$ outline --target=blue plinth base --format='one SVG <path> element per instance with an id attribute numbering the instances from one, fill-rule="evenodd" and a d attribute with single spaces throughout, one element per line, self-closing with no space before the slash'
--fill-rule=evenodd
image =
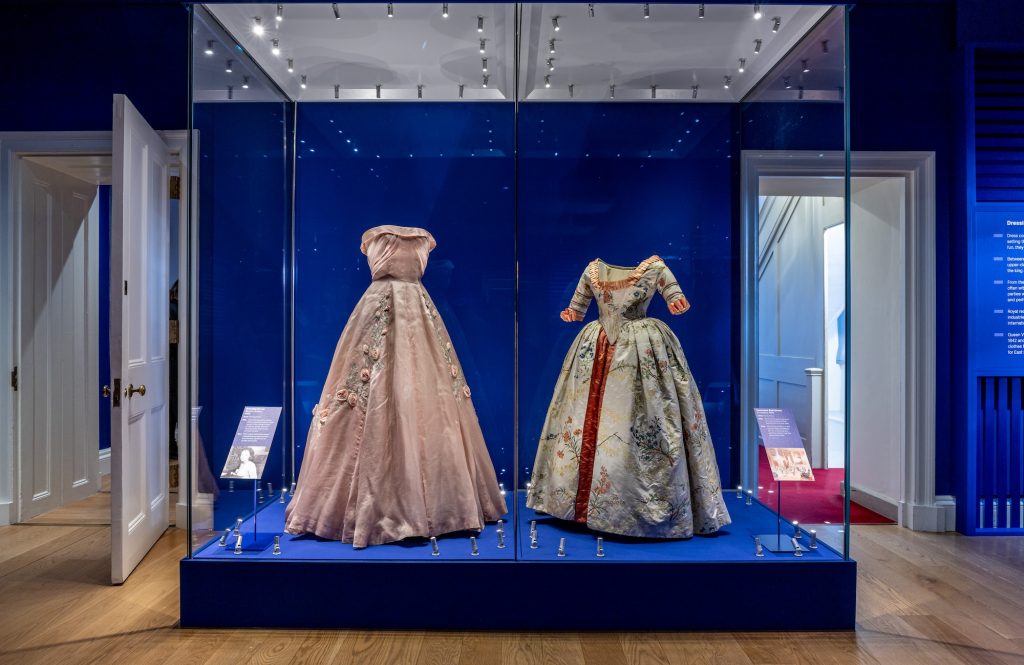
<path id="1" fill-rule="evenodd" d="M 677 541 L 650 541 L 605 537 L 605 557 L 596 557 L 596 533 L 528 511 L 519 496 L 519 526 L 508 525 L 507 550 L 495 548 L 493 526 L 480 536 L 481 556 L 471 558 L 464 536 L 443 540 L 440 557 L 430 556 L 427 542 L 354 550 L 345 544 L 287 537 L 279 557 L 267 551 L 236 556 L 213 545 L 180 562 L 182 627 L 550 630 L 842 630 L 855 628 L 856 564 L 823 545 L 801 557 L 771 553 L 755 558 L 752 538 L 776 517 L 766 507 L 729 500 L 734 523 L 714 537 Z M 529 521 L 536 518 L 540 548 L 529 548 Z M 244 603 L 224 598 L 224 590 L 234 599 L 241 588 L 247 590 Z M 558 543 L 564 538 L 566 557 L 557 557 Z M 276 505 L 266 515 L 278 512 Z"/>

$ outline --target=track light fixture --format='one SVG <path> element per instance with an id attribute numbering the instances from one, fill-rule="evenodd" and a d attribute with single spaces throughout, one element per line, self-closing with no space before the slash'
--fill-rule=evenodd
<path id="1" fill-rule="evenodd" d="M 588 13 L 590 18 L 594 18 L 595 16 L 595 7 L 593 3 L 589 3 L 588 6 Z"/>
<path id="2" fill-rule="evenodd" d="M 657 97 L 657 91 L 658 87 L 656 84 L 650 86 L 651 95 L 651 99 L 656 99 Z"/>
<path id="3" fill-rule="evenodd" d="M 561 17 L 557 16 L 553 16 L 551 20 L 552 20 L 552 26 L 554 31 L 556 32 L 560 31 L 559 18 Z"/>
<path id="4" fill-rule="evenodd" d="M 731 84 L 731 77 L 727 75 L 723 77 L 723 88 L 725 89 L 729 89 Z"/>
<path id="5" fill-rule="evenodd" d="M 486 39 L 480 39 L 479 42 L 479 52 L 482 54 L 486 53 Z"/>
<path id="6" fill-rule="evenodd" d="M 300 78 L 300 88 L 302 89 L 306 89 L 307 87 L 307 76 L 303 74 Z"/>
<path id="7" fill-rule="evenodd" d="M 772 33 L 778 33 L 781 27 L 781 17 L 774 17 L 772 20 Z"/>
<path id="8" fill-rule="evenodd" d="M 275 18 L 275 22 L 279 22 L 283 21 L 284 17 L 283 7 L 283 3 L 278 3 L 276 7 Z"/>
<path id="9" fill-rule="evenodd" d="M 477 32 L 481 34 L 484 30 L 484 17 L 482 16 L 478 16 L 477 19 Z"/>
<path id="10" fill-rule="evenodd" d="M 754 51 L 753 49 L 754 54 L 759 54 L 762 47 L 762 43 L 763 43 L 762 39 L 759 38 L 754 40 Z"/>
<path id="11" fill-rule="evenodd" d="M 252 31 L 255 35 L 260 36 L 264 35 L 264 28 L 262 24 L 262 20 L 260 16 L 256 16 L 253 20 L 253 24 Z"/>
<path id="12" fill-rule="evenodd" d="M 791 77 L 789 76 L 784 76 L 783 78 L 784 86 L 787 90 L 792 88 L 791 81 Z"/>
<path id="13" fill-rule="evenodd" d="M 550 88 L 551 86 L 551 81 L 550 83 L 551 76 L 549 75 L 545 75 L 544 78 L 544 82 L 545 88 Z"/>
<path id="14" fill-rule="evenodd" d="M 272 41 L 272 47 L 271 51 L 274 56 L 279 56 L 281 52 L 279 45 L 279 39 L 275 38 Z"/>
<path id="15" fill-rule="evenodd" d="M 287 61 L 287 69 L 288 73 L 294 73 L 294 60 L 289 58 Z"/>
<path id="16" fill-rule="evenodd" d="M 232 101 L 233 97 L 233 86 L 228 85 L 230 86 L 227 86 L 227 99 Z"/>
<path id="17" fill-rule="evenodd" d="M 650 18 L 650 4 L 648 3 L 644 3 L 643 8 L 643 16 L 645 20 Z"/>
<path id="18" fill-rule="evenodd" d="M 389 18 L 393 18 L 394 16 L 394 7 L 392 2 L 388 2 L 387 5 L 387 17 Z"/>
<path id="19" fill-rule="evenodd" d="M 422 100 L 423 96 L 423 89 L 424 85 L 422 84 L 418 84 L 417 87 L 417 98 Z"/>
<path id="20" fill-rule="evenodd" d="M 227 74 L 233 73 L 233 60 L 229 59 L 228 59 L 225 64 L 225 73 L 229 73 Z"/>
<path id="21" fill-rule="evenodd" d="M 482 77 L 482 86 L 483 88 L 487 88 L 489 84 L 489 75 L 485 74 Z"/>
<path id="22" fill-rule="evenodd" d="M 550 58 L 546 59 L 546 64 L 549 72 L 553 72 L 555 68 L 554 62 L 554 58 Z"/>
<path id="23" fill-rule="evenodd" d="M 691 87 L 691 98 L 695 100 L 698 98 L 699 86 L 700 85 L 696 84 L 692 86 Z"/>
<path id="24" fill-rule="evenodd" d="M 335 20 L 339 20 L 342 18 L 341 15 L 340 8 L 338 3 L 332 3 L 332 8 Z"/>
<path id="25" fill-rule="evenodd" d="M 465 85 L 463 84 L 459 84 L 458 87 L 458 98 L 463 100 L 464 96 L 464 91 Z"/>
<path id="26" fill-rule="evenodd" d="M 482 72 L 486 73 L 487 71 L 488 73 L 488 58 L 483 58 L 482 61 Z"/>
<path id="27" fill-rule="evenodd" d="M 798 99 L 803 101 L 804 97 L 804 87 L 799 85 L 798 90 Z"/>
<path id="28" fill-rule="evenodd" d="M 549 52 L 550 54 L 554 54 L 556 53 L 555 40 L 553 38 L 549 40 Z"/>
<path id="29" fill-rule="evenodd" d="M 802 69 L 802 73 L 808 73 L 810 72 L 809 61 L 808 59 L 802 59 L 801 61 Z"/>
<path id="30" fill-rule="evenodd" d="M 821 43 L 821 49 L 823 54 L 828 54 L 829 52 L 829 40 L 823 40 Z"/>
<path id="31" fill-rule="evenodd" d="M 376 84 L 375 86 L 376 96 L 377 100 L 382 98 L 382 84 Z"/>
<path id="32" fill-rule="evenodd" d="M 248 89 L 249 87 L 249 77 L 247 76 L 243 76 L 242 88 L 244 89 Z"/>
<path id="33" fill-rule="evenodd" d="M 755 20 L 759 20 L 762 18 L 763 14 L 761 10 L 761 6 L 759 2 L 754 3 L 753 17 Z"/>
<path id="34" fill-rule="evenodd" d="M 740 58 L 739 60 L 738 73 L 744 73 L 745 71 L 746 58 Z"/>
<path id="35" fill-rule="evenodd" d="M 340 99 L 340 85 L 335 83 L 334 88 L 334 96 L 335 100 Z"/>
<path id="36" fill-rule="evenodd" d="M 204 50 L 204 54 L 208 56 L 214 55 L 214 40 L 208 40 L 206 47 Z"/>
<path id="37" fill-rule="evenodd" d="M 574 94 L 575 84 L 570 83 L 568 86 L 568 90 L 570 99 L 574 98 Z"/>
<path id="38" fill-rule="evenodd" d="M 449 16 L 449 6 L 447 2 L 443 3 L 442 10 L 442 17 L 444 18 L 448 18 Z"/>
<path id="39" fill-rule="evenodd" d="M 615 87 L 617 87 L 613 84 L 612 83 L 609 87 L 609 95 L 610 99 L 615 99 Z"/>
<path id="40" fill-rule="evenodd" d="M 700 3 L 698 7 L 698 18 L 700 19 L 704 19 L 705 17 L 705 5 L 704 3 Z"/>

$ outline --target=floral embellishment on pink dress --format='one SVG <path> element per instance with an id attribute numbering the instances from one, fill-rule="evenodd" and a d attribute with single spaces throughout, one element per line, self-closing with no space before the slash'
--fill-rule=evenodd
<path id="1" fill-rule="evenodd" d="M 346 402 L 348 395 L 348 390 L 345 388 L 340 388 L 336 393 L 336 397 L 337 401 L 342 402 Z"/>
<path id="2" fill-rule="evenodd" d="M 364 382 L 368 382 L 370 379 L 370 370 L 367 368 L 363 368 L 360 373 L 360 379 Z"/>
<path id="3" fill-rule="evenodd" d="M 378 361 L 381 356 L 381 350 L 376 348 L 371 350 L 370 355 L 370 356 L 374 361 Z"/>
<path id="4" fill-rule="evenodd" d="M 468 385 L 464 385 L 463 388 L 463 393 L 466 398 L 470 398 L 471 396 L 471 391 Z"/>
<path id="5" fill-rule="evenodd" d="M 348 401 L 349 406 L 354 408 L 357 404 L 358 401 L 357 396 L 353 391 L 353 393 L 349 393 L 347 401 Z"/>
<path id="6" fill-rule="evenodd" d="M 450 368 L 451 376 L 454 378 L 458 376 L 458 369 L 454 364 L 450 366 Z"/>
<path id="7" fill-rule="evenodd" d="M 370 348 L 367 344 L 363 344 L 362 349 L 362 351 L 364 355 L 369 354 L 370 350 Z"/>
<path id="8" fill-rule="evenodd" d="M 320 411 L 319 416 L 319 420 L 321 425 L 326 421 L 329 415 L 329 411 L 326 407 Z"/>

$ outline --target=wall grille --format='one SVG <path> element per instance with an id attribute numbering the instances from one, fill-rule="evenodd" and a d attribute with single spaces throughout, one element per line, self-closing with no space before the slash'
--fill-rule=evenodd
<path id="1" fill-rule="evenodd" d="M 976 190 L 977 202 L 1024 202 L 1024 51 L 979 49 L 975 52 L 974 73 L 974 113 Z"/>
<path id="2" fill-rule="evenodd" d="M 986 530 L 1024 529 L 1024 377 L 981 377 L 979 381 L 978 446 L 978 471 L 977 484 L 978 528 Z"/>

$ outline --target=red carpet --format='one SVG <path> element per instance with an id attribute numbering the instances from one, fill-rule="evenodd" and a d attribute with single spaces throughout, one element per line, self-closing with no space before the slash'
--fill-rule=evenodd
<path id="1" fill-rule="evenodd" d="M 839 524 L 843 523 L 843 499 L 840 492 L 844 474 L 844 469 L 814 469 L 815 482 L 785 482 L 783 487 L 781 513 L 787 520 L 796 520 L 805 524 L 819 524 L 824 523 Z M 761 483 L 758 493 L 759 500 L 771 509 L 775 510 L 777 499 L 775 492 L 777 488 L 763 447 L 759 447 L 759 476 Z M 894 524 L 892 520 L 851 501 L 851 524 Z"/>

